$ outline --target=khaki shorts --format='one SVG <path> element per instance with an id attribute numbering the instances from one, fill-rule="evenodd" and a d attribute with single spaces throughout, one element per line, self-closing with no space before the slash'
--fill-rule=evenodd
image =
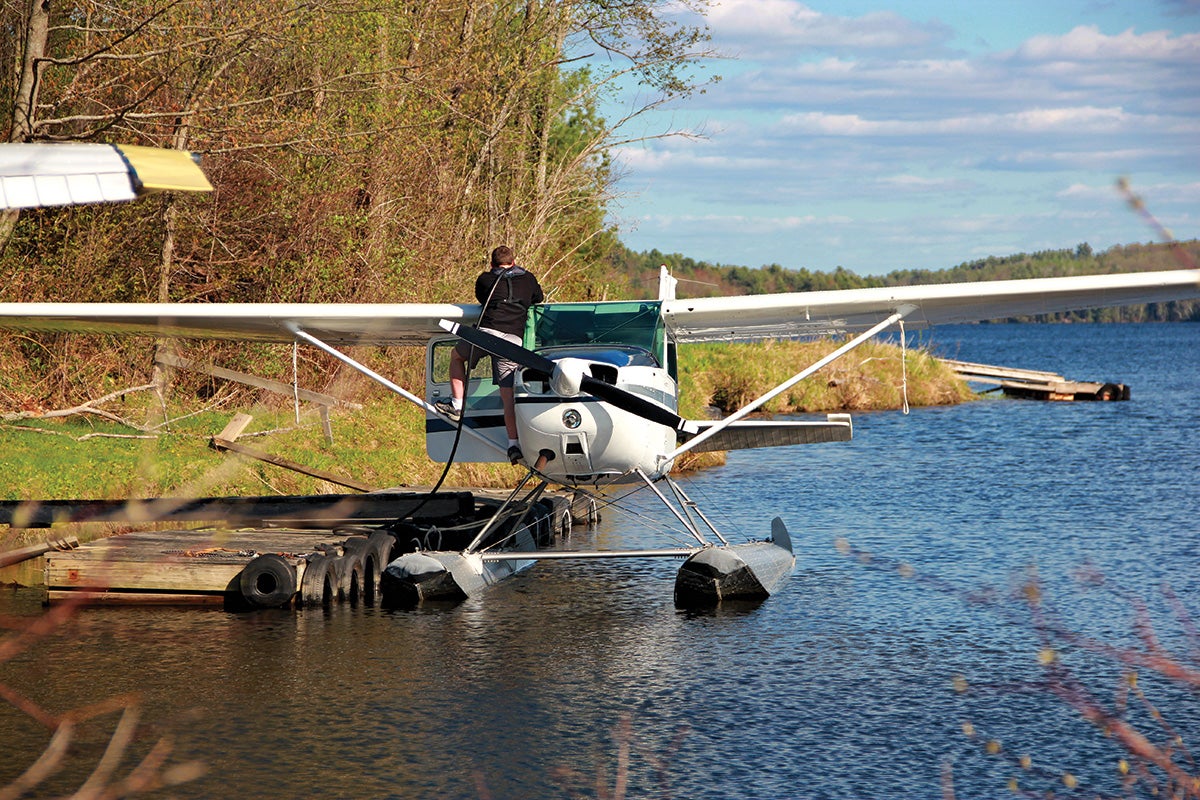
<path id="1" fill-rule="evenodd" d="M 514 374 L 518 365 L 515 362 L 492 355 L 492 365 L 493 383 L 501 387 L 511 388 L 514 384 Z M 482 357 L 489 354 L 484 350 L 461 339 L 456 346 L 456 350 L 467 364 L 469 369 L 474 369 Z M 522 345 L 522 337 L 516 334 L 505 333 L 489 328 L 480 328 L 480 330 L 503 339 L 518 346 Z"/>

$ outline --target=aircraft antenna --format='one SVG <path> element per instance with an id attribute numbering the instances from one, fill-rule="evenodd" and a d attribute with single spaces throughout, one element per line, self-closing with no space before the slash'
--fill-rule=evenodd
<path id="1" fill-rule="evenodd" d="M 899 319 L 899 328 L 901 341 L 902 385 L 902 413 L 907 416 L 910 412 L 908 396 L 907 373 L 906 348 L 906 337 L 904 323 L 904 318 Z"/>

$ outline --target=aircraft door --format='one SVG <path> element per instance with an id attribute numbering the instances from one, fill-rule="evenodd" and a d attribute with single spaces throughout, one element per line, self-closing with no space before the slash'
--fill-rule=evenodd
<path id="1" fill-rule="evenodd" d="M 503 406 L 497 387 L 492 381 L 491 356 L 484 355 L 470 371 L 464 408 L 463 426 L 470 429 L 458 436 L 457 423 L 437 413 L 426 411 L 425 429 L 427 454 L 435 461 L 444 462 L 449 458 L 457 436 L 458 444 L 453 456 L 456 462 L 506 462 L 507 438 L 503 418 Z M 450 370 L 451 352 L 459 340 L 454 337 L 437 337 L 428 342 L 426 358 L 426 399 L 431 404 L 440 399 L 451 397 Z M 495 447 L 489 446 L 480 436 L 494 443 Z"/>

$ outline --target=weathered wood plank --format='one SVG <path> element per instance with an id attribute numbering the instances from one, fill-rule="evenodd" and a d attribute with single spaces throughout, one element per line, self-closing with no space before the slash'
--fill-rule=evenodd
<path id="1" fill-rule="evenodd" d="M 970 377 L 978 382 L 998 382 L 1002 379 L 1010 379 L 1024 381 L 1043 382 L 1060 381 L 1064 380 L 1063 376 L 1053 372 L 1032 370 L 981 364 L 954 360 L 942 359 L 944 363 L 957 373 Z"/>
<path id="2" fill-rule="evenodd" d="M 225 427 L 217 437 L 219 439 L 232 442 L 236 440 L 245 430 L 252 421 L 253 417 L 242 412 L 237 412 L 230 420 Z"/>
<path id="3" fill-rule="evenodd" d="M 48 590 L 46 599 L 51 603 L 70 601 L 83 601 L 91 605 L 222 605 L 226 602 L 224 594 L 135 592 L 71 590 Z"/>
<path id="4" fill-rule="evenodd" d="M 44 577 L 49 591 L 74 588 L 139 590 L 221 592 L 236 589 L 237 579 L 249 558 L 235 564 L 189 563 L 178 561 L 106 561 L 66 562 L 62 559 L 48 558 Z"/>
<path id="5" fill-rule="evenodd" d="M 408 491 L 388 491 L 365 494 L 247 497 L 130 499 L 117 501 L 99 500 L 0 501 L 0 523 L 26 528 L 49 527 L 58 523 L 93 521 L 136 523 L 172 521 L 207 521 L 239 526 L 278 524 L 309 528 L 327 528 L 339 525 L 381 523 L 409 516 L 413 510 L 429 493 L 415 488 Z M 440 491 L 422 507 L 422 516 L 434 518 L 469 513 L 473 503 L 471 491 Z"/>
<path id="6" fill-rule="evenodd" d="M 211 439 L 213 446 L 220 450 L 226 450 L 277 466 L 327 481 L 342 486 L 364 492 L 376 491 L 373 487 L 356 481 L 351 478 L 316 469 L 231 441 L 215 436 Z"/>
<path id="7" fill-rule="evenodd" d="M 203 364 L 162 351 L 155 359 L 165 366 L 197 372 L 259 388 L 289 397 L 296 396 L 303 400 L 325 406 L 341 405 L 360 410 L 361 404 L 353 403 L 328 395 L 305 389 L 299 389 L 287 383 L 231 370 L 207 364 Z"/>
<path id="8" fill-rule="evenodd" d="M 297 569 L 297 580 L 302 578 L 306 563 L 303 555 L 314 552 L 317 544 L 332 544 L 346 540 L 346 536 L 324 531 L 236 531 L 208 532 L 208 536 L 198 539 L 193 531 L 149 531 L 120 535 L 89 543 L 76 550 L 47 555 L 44 580 L 49 590 L 66 590 L 76 588 L 97 588 L 142 591 L 185 592 L 235 592 L 241 570 L 259 553 L 276 553 L 282 555 Z"/>

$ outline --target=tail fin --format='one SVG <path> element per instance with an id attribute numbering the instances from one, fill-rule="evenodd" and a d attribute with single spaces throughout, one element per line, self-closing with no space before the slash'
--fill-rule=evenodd
<path id="1" fill-rule="evenodd" d="M 668 270 L 665 264 L 660 266 L 659 287 L 659 301 L 676 300 L 676 288 L 678 280 L 669 274 Z"/>
<path id="2" fill-rule="evenodd" d="M 789 552 L 794 552 L 792 546 L 791 538 L 783 521 L 780 517 L 775 517 L 772 522 L 772 529 L 771 540 L 780 547 L 785 549 Z"/>

